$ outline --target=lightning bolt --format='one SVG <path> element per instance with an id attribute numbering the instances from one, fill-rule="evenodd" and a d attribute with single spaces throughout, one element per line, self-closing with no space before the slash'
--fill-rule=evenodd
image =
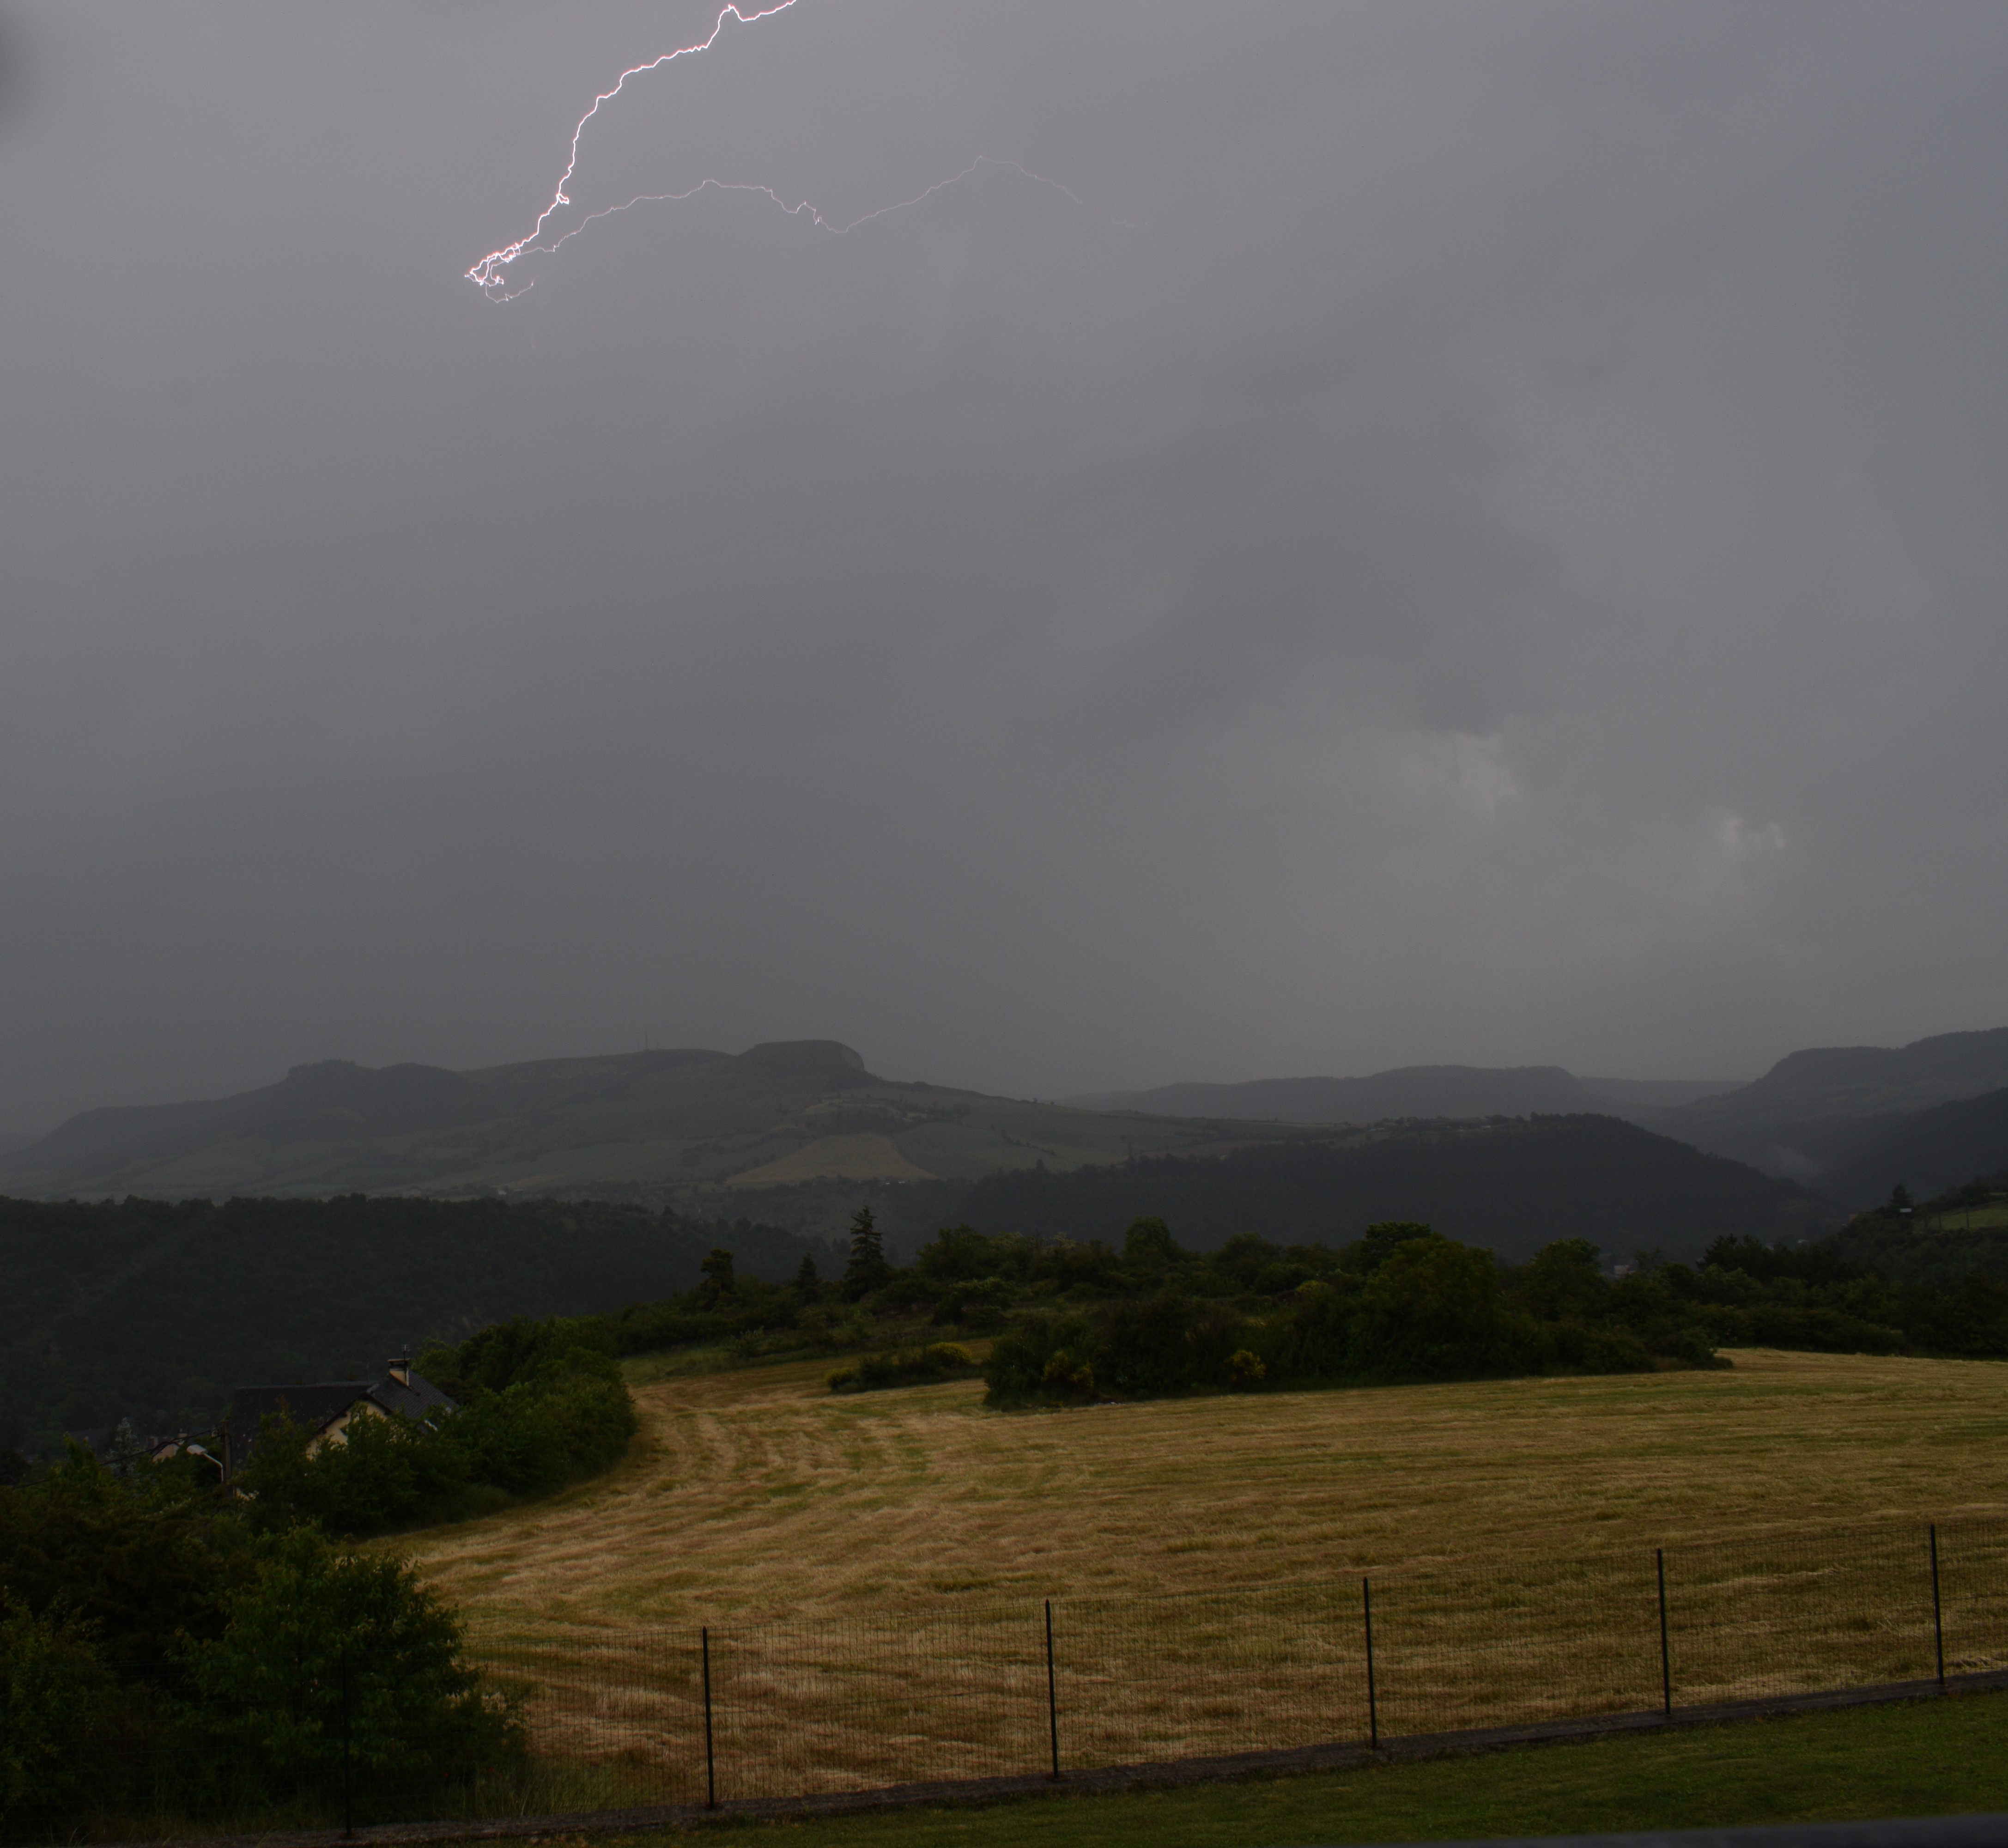
<path id="1" fill-rule="evenodd" d="M 1084 211 L 1094 211 L 1064 184 L 1033 172 L 1016 161 L 979 155 L 960 171 L 928 186 L 912 196 L 884 204 L 846 222 L 837 224 L 806 199 L 790 204 L 772 187 L 762 183 L 706 178 L 681 192 L 640 195 L 587 214 L 577 223 L 546 238 L 554 214 L 574 204 L 567 190 L 576 173 L 585 131 L 603 105 L 617 100 L 628 80 L 712 48 L 729 19 L 748 26 L 792 9 L 797 0 L 778 0 L 778 3 L 750 13 L 730 3 L 719 11 L 711 33 L 701 41 L 676 48 L 623 71 L 610 89 L 598 95 L 572 130 L 568 160 L 551 199 L 526 235 L 483 256 L 464 273 L 491 302 L 507 302 L 534 286 L 535 278 L 517 278 L 510 267 L 526 255 L 553 254 L 593 224 L 645 204 L 684 202 L 707 190 L 758 194 L 790 216 L 805 218 L 816 228 L 840 236 L 886 215 L 915 206 L 987 168 L 1011 170 L 1036 185 L 1055 191 Z"/>

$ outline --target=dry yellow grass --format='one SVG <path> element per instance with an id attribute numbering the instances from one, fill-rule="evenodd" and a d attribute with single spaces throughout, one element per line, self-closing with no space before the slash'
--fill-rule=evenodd
<path id="1" fill-rule="evenodd" d="M 1928 1674 L 1933 1647 L 1924 1521 L 1951 1522 L 1945 1588 L 1953 1669 L 1992 1665 L 2008 1651 L 2008 1531 L 1985 1521 L 2008 1506 L 2008 1369 L 1992 1364 L 1746 1352 L 1730 1372 L 1200 1399 L 1034 1414 L 986 1412 L 974 1382 L 836 1398 L 812 1364 L 663 1380 L 638 1389 L 645 1432 L 617 1473 L 558 1501 L 420 1537 L 416 1563 L 461 1605 L 497 1660 L 533 1649 L 545 1688 L 540 1733 L 574 1753 L 688 1773 L 698 1710 L 695 1630 L 711 1627 L 719 1748 L 736 1791 L 787 1790 L 1036 1765 L 1045 1744 L 1042 1599 L 1054 1598 L 1066 1759 L 1074 1763 L 1356 1735 L 1365 1727 L 1359 1575 L 1373 1574 L 1382 1726 L 1406 1732 L 1654 1705 L 1660 1689 L 1654 1549 L 1667 1547 L 1677 1698 L 1691 1701 Z"/>
<path id="2" fill-rule="evenodd" d="M 624 1626 L 855 1612 L 861 1601 L 899 1602 L 942 1593 L 1130 1594 L 1328 1581 L 1335 1573 L 1624 1550 L 1893 1519 L 1921 1521 L 2008 1509 L 2008 1368 L 1992 1363 L 1754 1352 L 1728 1371 L 1192 1399 L 1031 1414 L 986 1411 L 974 1381 L 843 1397 L 824 1390 L 828 1363 L 805 1363 L 664 1381 L 637 1390 L 644 1432 L 630 1460 L 611 1475 L 556 1501 L 422 1535 L 412 1551 L 424 1572 L 485 1620 Z"/>

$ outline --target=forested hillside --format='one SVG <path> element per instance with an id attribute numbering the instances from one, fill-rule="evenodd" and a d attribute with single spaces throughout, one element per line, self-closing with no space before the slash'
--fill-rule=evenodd
<path id="1" fill-rule="evenodd" d="M 1838 1232 L 1818 1247 L 1840 1261 L 1869 1269 L 1900 1284 L 1945 1285 L 1975 1274 L 2008 1283 L 2008 1172 L 1975 1180 L 1911 1207 L 1907 1191 L 1899 1185 L 1882 1206 L 1854 1216 Z"/>
<path id="2" fill-rule="evenodd" d="M 0 1444 L 130 1418 L 147 1429 L 212 1418 L 239 1385 L 380 1375 L 387 1355 L 454 1339 L 513 1315 L 583 1315 L 663 1296 L 696 1283 L 706 1251 L 727 1241 L 751 1274 L 791 1276 L 805 1255 L 828 1261 L 829 1248 L 767 1227 L 695 1221 L 620 1205 L 490 1200 L 457 1202 L 346 1196 L 327 1201 L 128 1202 L 98 1204 L 0 1202 Z"/>
<path id="3" fill-rule="evenodd" d="M 1062 1174 L 1034 1170 L 994 1175 L 967 1187 L 889 1188 L 879 1211 L 899 1248 L 910 1251 L 938 1225 L 965 1221 L 980 1228 L 1084 1240 L 1106 1239 L 1139 1214 L 1163 1218 L 1188 1248 L 1208 1251 L 1250 1230 L 1278 1242 L 1345 1244 L 1369 1223 L 1426 1219 L 1447 1235 L 1518 1262 L 1555 1239 L 1586 1237 L 1616 1259 L 1645 1248 L 1692 1259 L 1720 1235 L 1794 1239 L 1827 1230 L 1838 1216 L 1807 1190 L 1609 1117 L 1580 1116 L 1471 1124 L 1406 1124 L 1330 1138 L 1253 1148 L 1211 1159 L 1154 1158 Z"/>
<path id="4" fill-rule="evenodd" d="M 1646 1122 L 1669 1108 L 1738 1089 L 1741 1081 L 1603 1079 L 1580 1077 L 1560 1067 L 1484 1067 L 1460 1065 L 1399 1067 L 1363 1076 L 1271 1078 L 1230 1083 L 1179 1082 L 1145 1090 L 1090 1094 L 1068 1100 L 1084 1108 L 1168 1115 L 1325 1124 L 1366 1124 L 1402 1117 L 1466 1117 L 1605 1112 Z"/>
<path id="5" fill-rule="evenodd" d="M 1846 1205 L 1865 1209 L 1882 1202 L 1895 1187 L 1902 1186 L 1921 1198 L 1936 1195 L 1978 1176 L 2008 1174 L 2008 1088 L 1974 1098 L 1942 1105 L 1910 1118 L 1887 1136 L 1819 1178 L 1820 1188 Z"/>
<path id="6" fill-rule="evenodd" d="M 1790 1054 L 1755 1082 L 1726 1095 L 1701 1099 L 1667 1112 L 1654 1126 L 1700 1147 L 1780 1174 L 1814 1181 L 1851 1207 L 1870 1202 L 1852 1196 L 1860 1183 L 1847 1164 L 1875 1148 L 1922 1112 L 2008 1086 L 2008 1028 L 1934 1036 L 1898 1048 L 1861 1046 L 1809 1049 Z"/>

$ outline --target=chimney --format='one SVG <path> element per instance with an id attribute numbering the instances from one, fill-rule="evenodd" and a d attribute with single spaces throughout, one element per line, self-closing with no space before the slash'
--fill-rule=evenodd
<path id="1" fill-rule="evenodd" d="M 409 1387 L 412 1363 L 409 1354 L 391 1358 L 387 1364 L 390 1378 L 399 1385 Z"/>

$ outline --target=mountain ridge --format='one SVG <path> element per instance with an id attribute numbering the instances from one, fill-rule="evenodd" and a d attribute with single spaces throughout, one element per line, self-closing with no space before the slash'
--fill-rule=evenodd
<path id="1" fill-rule="evenodd" d="M 702 1197 L 709 1210 L 726 1210 L 732 1189 L 783 1175 L 798 1180 L 962 1179 L 1041 1161 L 1058 1168 L 1277 1135 L 1275 1129 L 1186 1119 L 1122 1117 L 875 1076 L 856 1050 L 835 1041 L 765 1042 L 737 1055 L 698 1048 L 538 1061 L 463 1072 L 408 1063 L 374 1069 L 338 1060 L 295 1066 L 278 1083 L 213 1100 L 83 1111 L 0 1163 L 0 1192 L 32 1198 L 251 1196 L 322 1197 L 349 1192 L 417 1191 L 448 1197 L 612 1190 L 659 1204 Z"/>
<path id="2" fill-rule="evenodd" d="M 1787 1054 L 1752 1082 L 1582 1078 L 1558 1066 L 1490 1067 L 1450 1065 L 1396 1067 L 1360 1078 L 1260 1079 L 1233 1084 L 1183 1083 L 1142 1091 L 1101 1092 L 1068 1100 L 1087 1108 L 1152 1110 L 1171 1116 L 1203 1111 L 1215 1120 L 1363 1124 L 1391 1118 L 1596 1113 L 1613 1116 L 1779 1177 L 1833 1189 L 1853 1205 L 1861 1184 L 1854 1167 L 1924 1113 L 2008 1087 L 2008 1027 L 1929 1036 L 1899 1047 L 1844 1046 L 1804 1048 Z M 2008 1168 L 2008 1146 L 1992 1166 Z"/>
<path id="3" fill-rule="evenodd" d="M 1561 1066 L 1477 1067 L 1457 1064 L 1398 1067 L 1359 1077 L 1305 1077 L 1214 1083 L 1188 1082 L 1137 1091 L 1094 1092 L 1063 1100 L 1081 1108 L 1218 1117 L 1233 1120 L 1363 1124 L 1397 1118 L 1473 1117 L 1602 1112 L 1641 1121 L 1667 1107 L 1741 1085 L 1737 1080 L 1606 1079 L 1580 1077 Z"/>
<path id="4" fill-rule="evenodd" d="M 1754 1082 L 1732 1093 L 1698 1100 L 1667 1112 L 1655 1125 L 1665 1133 L 1773 1174 L 1816 1183 L 1897 1132 L 1906 1120 L 1929 1110 L 2008 1086 L 2008 1027 L 1930 1036 L 1899 1047 L 1841 1046 L 1805 1049 L 1787 1054 Z"/>
<path id="5" fill-rule="evenodd" d="M 340 1060 L 295 1065 L 277 1083 L 214 1099 L 87 1110 L 25 1147 L 0 1148 L 0 1191 L 30 1198 L 325 1196 L 348 1192 L 615 1198 L 733 1216 L 735 1198 L 825 1184 L 963 1182 L 1042 1165 L 1058 1171 L 1169 1153 L 1222 1153 L 1253 1142 L 1289 1141 L 1343 1125 L 1597 1115 L 1616 1118 L 1778 1177 L 1825 1187 L 1850 1205 L 1865 1183 L 1854 1167 L 1923 1113 L 2008 1086 L 2008 1028 L 1929 1036 L 1901 1047 L 1816 1047 L 1792 1052 L 1753 1082 L 1582 1078 L 1561 1067 L 1410 1066 L 1355 1078 L 1284 1078 L 1096 1093 L 1046 1104 L 875 1076 L 857 1051 L 835 1040 L 769 1041 L 736 1054 L 701 1047 L 544 1060 L 461 1071 L 408 1061 L 373 1069 Z M 2008 1167 L 2007 1147 L 1978 1167 Z"/>

